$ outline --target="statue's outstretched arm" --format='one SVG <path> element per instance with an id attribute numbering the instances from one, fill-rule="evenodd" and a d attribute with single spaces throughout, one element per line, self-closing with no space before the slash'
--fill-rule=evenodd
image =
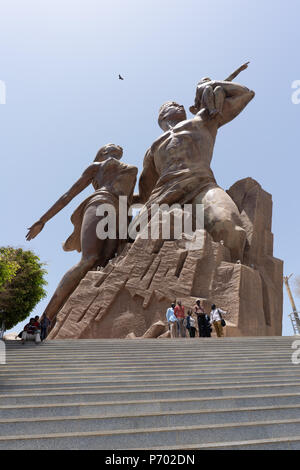
<path id="1" fill-rule="evenodd" d="M 238 76 L 240 72 L 248 68 L 248 64 L 250 63 L 249 61 L 247 62 L 241 66 L 225 79 L 225 81 L 231 81 Z"/>
<path id="2" fill-rule="evenodd" d="M 144 159 L 143 165 L 143 169 L 139 181 L 139 194 L 135 194 L 133 198 L 133 203 L 138 203 L 145 204 L 149 198 L 151 193 L 154 188 L 159 176 L 155 168 L 153 156 L 150 148 L 146 153 Z"/>
<path id="3" fill-rule="evenodd" d="M 29 241 L 37 236 L 43 228 L 46 222 L 55 216 L 61 210 L 76 196 L 82 191 L 91 183 L 97 169 L 97 164 L 94 163 L 88 167 L 76 183 L 60 198 L 56 202 L 39 220 L 28 229 L 29 230 L 26 236 L 27 241 Z"/>

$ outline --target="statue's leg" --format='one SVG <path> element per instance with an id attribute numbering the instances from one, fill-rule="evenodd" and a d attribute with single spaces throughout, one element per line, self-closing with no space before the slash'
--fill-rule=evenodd
<path id="1" fill-rule="evenodd" d="M 225 101 L 226 95 L 225 91 L 224 90 L 221 86 L 217 86 L 214 90 L 215 102 L 215 107 L 218 113 L 221 114 L 222 114 L 223 106 Z"/>
<path id="2" fill-rule="evenodd" d="M 237 206 L 226 192 L 221 187 L 213 187 L 202 192 L 194 199 L 193 203 L 204 204 L 204 224 L 205 228 L 212 236 L 215 241 L 224 241 L 224 245 L 230 249 L 231 255 L 233 261 L 242 260 L 246 241 L 246 233 L 242 226 L 242 224 Z"/>
<path id="3" fill-rule="evenodd" d="M 210 116 L 214 116 L 216 113 L 215 96 L 213 88 L 209 85 L 205 87 L 202 95 L 201 108 L 206 108 L 208 111 Z"/>
<path id="4" fill-rule="evenodd" d="M 44 313 L 51 319 L 53 320 L 68 298 L 70 296 L 86 273 L 93 268 L 96 264 L 99 265 L 106 260 L 105 245 L 107 240 L 101 240 L 97 237 L 96 230 L 97 225 L 100 219 L 96 214 L 97 205 L 92 205 L 86 209 L 82 222 L 81 235 L 81 239 L 82 257 L 79 263 L 74 266 L 63 276 Z M 116 242 L 114 239 L 112 242 Z"/>

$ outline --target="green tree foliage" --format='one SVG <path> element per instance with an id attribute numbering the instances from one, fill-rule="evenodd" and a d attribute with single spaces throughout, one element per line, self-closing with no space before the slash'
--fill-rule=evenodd
<path id="1" fill-rule="evenodd" d="M 17 264 L 17 269 L 13 278 L 12 276 L 9 282 L 5 282 L 3 290 L 0 290 L 0 322 L 5 321 L 5 329 L 10 329 L 21 321 L 25 320 L 40 300 L 46 296 L 46 292 L 43 287 L 47 284 L 44 278 L 46 271 L 38 256 L 31 251 L 25 251 L 21 249 L 14 249 L 10 247 L 0 248 L 0 254 L 4 249 L 9 255 L 9 261 Z"/>
<path id="2" fill-rule="evenodd" d="M 2 248 L 4 247 L 0 248 L 0 292 L 5 289 L 4 288 L 5 284 L 11 281 L 16 274 L 16 273 L 19 268 L 19 266 L 16 261 L 13 260 L 13 250 L 10 248 Z"/>

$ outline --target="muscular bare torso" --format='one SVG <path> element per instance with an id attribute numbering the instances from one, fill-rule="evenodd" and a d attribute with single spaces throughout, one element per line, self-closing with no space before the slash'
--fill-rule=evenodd
<path id="1" fill-rule="evenodd" d="M 198 172 L 203 170 L 203 176 L 213 176 L 212 171 L 210 167 L 216 135 L 200 118 L 196 118 L 188 120 L 182 121 L 173 128 L 165 133 L 155 141 L 151 148 L 151 153 L 153 154 L 155 167 L 159 175 L 162 176 L 172 172 L 184 169 L 194 170 Z"/>

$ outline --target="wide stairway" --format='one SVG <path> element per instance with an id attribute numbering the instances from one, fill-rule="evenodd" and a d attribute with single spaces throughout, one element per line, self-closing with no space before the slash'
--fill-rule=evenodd
<path id="1" fill-rule="evenodd" d="M 254 337 L 250 338 L 127 340 L 90 340 L 48 341 L 40 345 L 11 341 L 7 342 L 7 365 L 0 365 L 0 449 L 250 449 L 300 449 L 300 365 L 292 364 L 292 344 L 296 337 Z"/>

